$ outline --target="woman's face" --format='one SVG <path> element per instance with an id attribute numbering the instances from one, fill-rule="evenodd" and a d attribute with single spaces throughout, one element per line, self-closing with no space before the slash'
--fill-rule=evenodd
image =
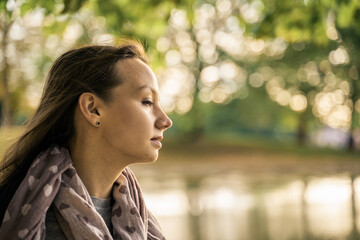
<path id="1" fill-rule="evenodd" d="M 98 127 L 101 132 L 102 143 L 106 144 L 105 148 L 114 153 L 127 162 L 127 164 L 143 162 L 152 162 L 156 160 L 158 156 L 158 151 L 161 147 L 161 141 L 163 136 L 163 132 L 172 125 L 171 121 L 159 105 L 159 93 L 157 80 L 152 70 L 144 63 L 140 60 L 135 58 L 121 61 L 116 64 L 115 69 L 117 77 L 121 78 L 122 83 L 112 90 L 112 99 L 105 105 L 100 113 L 100 117 L 101 125 Z"/>

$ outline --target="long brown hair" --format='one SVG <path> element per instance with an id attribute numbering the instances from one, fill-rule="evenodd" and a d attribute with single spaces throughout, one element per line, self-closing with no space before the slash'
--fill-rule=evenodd
<path id="1" fill-rule="evenodd" d="M 126 45 L 114 46 L 87 46 L 80 48 L 71 50 L 61 55 L 53 64 L 48 74 L 39 106 L 31 120 L 29 121 L 23 134 L 7 151 L 0 167 L 1 176 L 0 203 L 0 221 L 3 217 L 6 209 L 13 195 L 23 179 L 36 156 L 42 151 L 46 150 L 50 145 L 55 144 L 61 146 L 68 147 L 69 141 L 74 132 L 74 123 L 73 125 L 74 112 L 79 96 L 85 92 L 90 92 L 95 94 L 107 102 L 111 100 L 110 90 L 121 83 L 121 79 L 115 78 L 114 65 L 119 61 L 129 58 L 138 58 L 147 64 L 147 58 L 141 44 L 137 42 L 127 41 Z"/>

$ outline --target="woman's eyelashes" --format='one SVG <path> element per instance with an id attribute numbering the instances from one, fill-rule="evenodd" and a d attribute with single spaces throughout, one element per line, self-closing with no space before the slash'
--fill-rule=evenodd
<path id="1" fill-rule="evenodd" d="M 146 105 L 147 106 L 152 106 L 154 104 L 151 100 L 147 99 L 143 100 L 142 99 L 142 104 Z"/>

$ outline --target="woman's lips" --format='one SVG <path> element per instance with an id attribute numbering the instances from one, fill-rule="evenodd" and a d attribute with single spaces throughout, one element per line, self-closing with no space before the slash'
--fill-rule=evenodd
<path id="1" fill-rule="evenodd" d="M 158 137 L 151 138 L 150 140 L 154 146 L 160 149 L 162 146 L 162 145 L 161 141 L 163 137 L 162 136 L 158 136 Z"/>
<path id="2" fill-rule="evenodd" d="M 162 147 L 162 143 L 160 141 L 156 140 L 151 140 L 152 144 L 156 146 L 156 147 L 160 149 Z"/>

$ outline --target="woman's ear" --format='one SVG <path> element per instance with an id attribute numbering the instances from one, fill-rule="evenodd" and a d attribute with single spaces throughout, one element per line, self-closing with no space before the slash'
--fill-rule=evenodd
<path id="1" fill-rule="evenodd" d="M 80 95 L 78 102 L 80 110 L 80 111 L 85 118 L 91 125 L 98 126 L 100 125 L 100 114 L 98 109 L 101 100 L 95 95 L 92 93 L 88 93 L 88 92 Z"/>

